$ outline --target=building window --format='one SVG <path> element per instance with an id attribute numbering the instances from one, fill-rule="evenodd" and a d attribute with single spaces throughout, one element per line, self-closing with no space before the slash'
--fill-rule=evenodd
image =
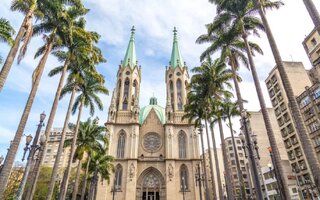
<path id="1" fill-rule="evenodd" d="M 317 88 L 313 93 L 313 98 L 316 99 L 320 97 L 320 88 Z"/>
<path id="2" fill-rule="evenodd" d="M 317 121 L 314 122 L 309 125 L 310 132 L 313 132 L 318 130 L 319 129 L 319 125 Z"/>
<path id="3" fill-rule="evenodd" d="M 311 44 L 314 46 L 318 45 L 317 44 L 317 42 L 315 38 L 312 38 L 311 40 Z"/>
<path id="4" fill-rule="evenodd" d="M 53 152 L 52 151 L 52 149 L 47 149 L 47 153 Z"/>
<path id="5" fill-rule="evenodd" d="M 176 83 L 177 91 L 177 98 L 178 110 L 183 110 L 183 106 L 182 95 L 182 84 L 180 79 L 178 79 Z"/>
<path id="6" fill-rule="evenodd" d="M 293 132 L 294 130 L 293 125 L 291 123 L 287 126 L 287 130 L 289 134 Z"/>
<path id="7" fill-rule="evenodd" d="M 186 165 L 183 164 L 180 169 L 180 184 L 182 191 L 184 188 L 184 191 L 188 189 L 188 171 Z"/>
<path id="8" fill-rule="evenodd" d="M 314 139 L 314 143 L 316 147 L 320 146 L 320 137 L 319 136 Z"/>
<path id="9" fill-rule="evenodd" d="M 302 156 L 302 153 L 299 147 L 294 150 L 295 151 L 295 155 L 298 157 Z"/>
<path id="10" fill-rule="evenodd" d="M 121 131 L 119 135 L 118 141 L 117 152 L 117 158 L 124 158 L 125 142 L 125 132 L 123 131 Z"/>
<path id="11" fill-rule="evenodd" d="M 300 105 L 301 109 L 302 108 L 308 105 L 311 101 L 308 95 L 307 97 L 305 97 L 301 100 Z"/>
<path id="12" fill-rule="evenodd" d="M 178 139 L 179 137 L 179 158 L 186 158 L 186 134 L 182 131 L 180 131 L 179 134 Z"/>
<path id="13" fill-rule="evenodd" d="M 123 101 L 123 110 L 127 110 L 128 108 L 129 91 L 129 88 L 130 82 L 128 78 L 125 80 L 124 90 Z"/>
<path id="14" fill-rule="evenodd" d="M 121 189 L 122 181 L 122 175 L 123 169 L 121 165 L 119 163 L 116 167 L 115 176 L 115 187 L 117 190 Z"/>

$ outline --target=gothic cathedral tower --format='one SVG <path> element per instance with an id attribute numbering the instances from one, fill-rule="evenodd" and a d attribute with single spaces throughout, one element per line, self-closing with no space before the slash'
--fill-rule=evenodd
<path id="1" fill-rule="evenodd" d="M 198 137 L 192 124 L 189 124 L 187 120 L 181 120 L 184 113 L 184 106 L 187 101 L 187 86 L 189 82 L 189 77 L 188 70 L 179 50 L 176 27 L 174 30 L 174 34 L 171 60 L 166 70 L 166 84 L 167 100 L 165 108 L 159 106 L 155 97 L 150 98 L 150 104 L 140 109 L 139 103 L 139 99 L 141 76 L 141 69 L 138 65 L 135 49 L 134 26 L 131 31 L 131 35 L 128 47 L 124 59 L 121 63 L 117 75 L 117 84 L 114 89 L 108 115 L 108 119 L 106 123 L 110 145 L 108 154 L 115 157 L 115 172 L 112 176 L 109 184 L 105 181 L 98 185 L 97 196 L 97 200 L 160 200 L 183 199 L 183 195 L 186 200 L 199 200 L 199 193 L 195 181 L 196 165 L 200 160 L 198 144 Z"/>

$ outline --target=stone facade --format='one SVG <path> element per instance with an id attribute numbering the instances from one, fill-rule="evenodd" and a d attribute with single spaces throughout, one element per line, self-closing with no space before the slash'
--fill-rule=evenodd
<path id="1" fill-rule="evenodd" d="M 186 102 L 187 86 L 189 79 L 187 68 L 182 61 L 178 47 L 176 29 L 174 32 L 174 37 L 173 48 L 170 65 L 166 70 L 167 100 L 166 108 L 157 105 L 157 100 L 154 96 L 150 100 L 150 104 L 140 109 L 139 102 L 140 94 L 141 69 L 138 65 L 136 60 L 134 38 L 134 29 L 132 29 L 132 33 L 125 58 L 119 67 L 117 78 L 117 84 L 114 90 L 106 124 L 110 143 L 108 154 L 115 157 L 115 172 L 112 176 L 109 184 L 105 181 L 98 185 L 97 196 L 97 200 L 134 200 L 149 199 L 158 200 L 182 199 L 184 195 L 186 200 L 195 200 L 199 199 L 199 195 L 194 176 L 196 172 L 196 166 L 200 159 L 198 147 L 198 137 L 194 128 L 187 120 L 182 120 L 182 116 L 184 115 L 183 108 Z"/>

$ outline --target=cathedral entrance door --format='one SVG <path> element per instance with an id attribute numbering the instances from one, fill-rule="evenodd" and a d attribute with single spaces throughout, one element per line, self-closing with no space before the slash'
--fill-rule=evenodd
<path id="1" fill-rule="evenodd" d="M 160 193 L 159 195 L 160 189 L 160 181 L 158 177 L 153 173 L 149 173 L 144 179 L 143 184 L 143 191 L 142 200 L 160 200 Z"/>

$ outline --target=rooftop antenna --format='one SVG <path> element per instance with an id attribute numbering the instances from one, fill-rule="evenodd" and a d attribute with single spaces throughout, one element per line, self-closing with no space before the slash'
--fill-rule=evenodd
<path id="1" fill-rule="evenodd" d="M 294 62 L 293 57 L 291 54 L 290 55 L 292 62 Z"/>

